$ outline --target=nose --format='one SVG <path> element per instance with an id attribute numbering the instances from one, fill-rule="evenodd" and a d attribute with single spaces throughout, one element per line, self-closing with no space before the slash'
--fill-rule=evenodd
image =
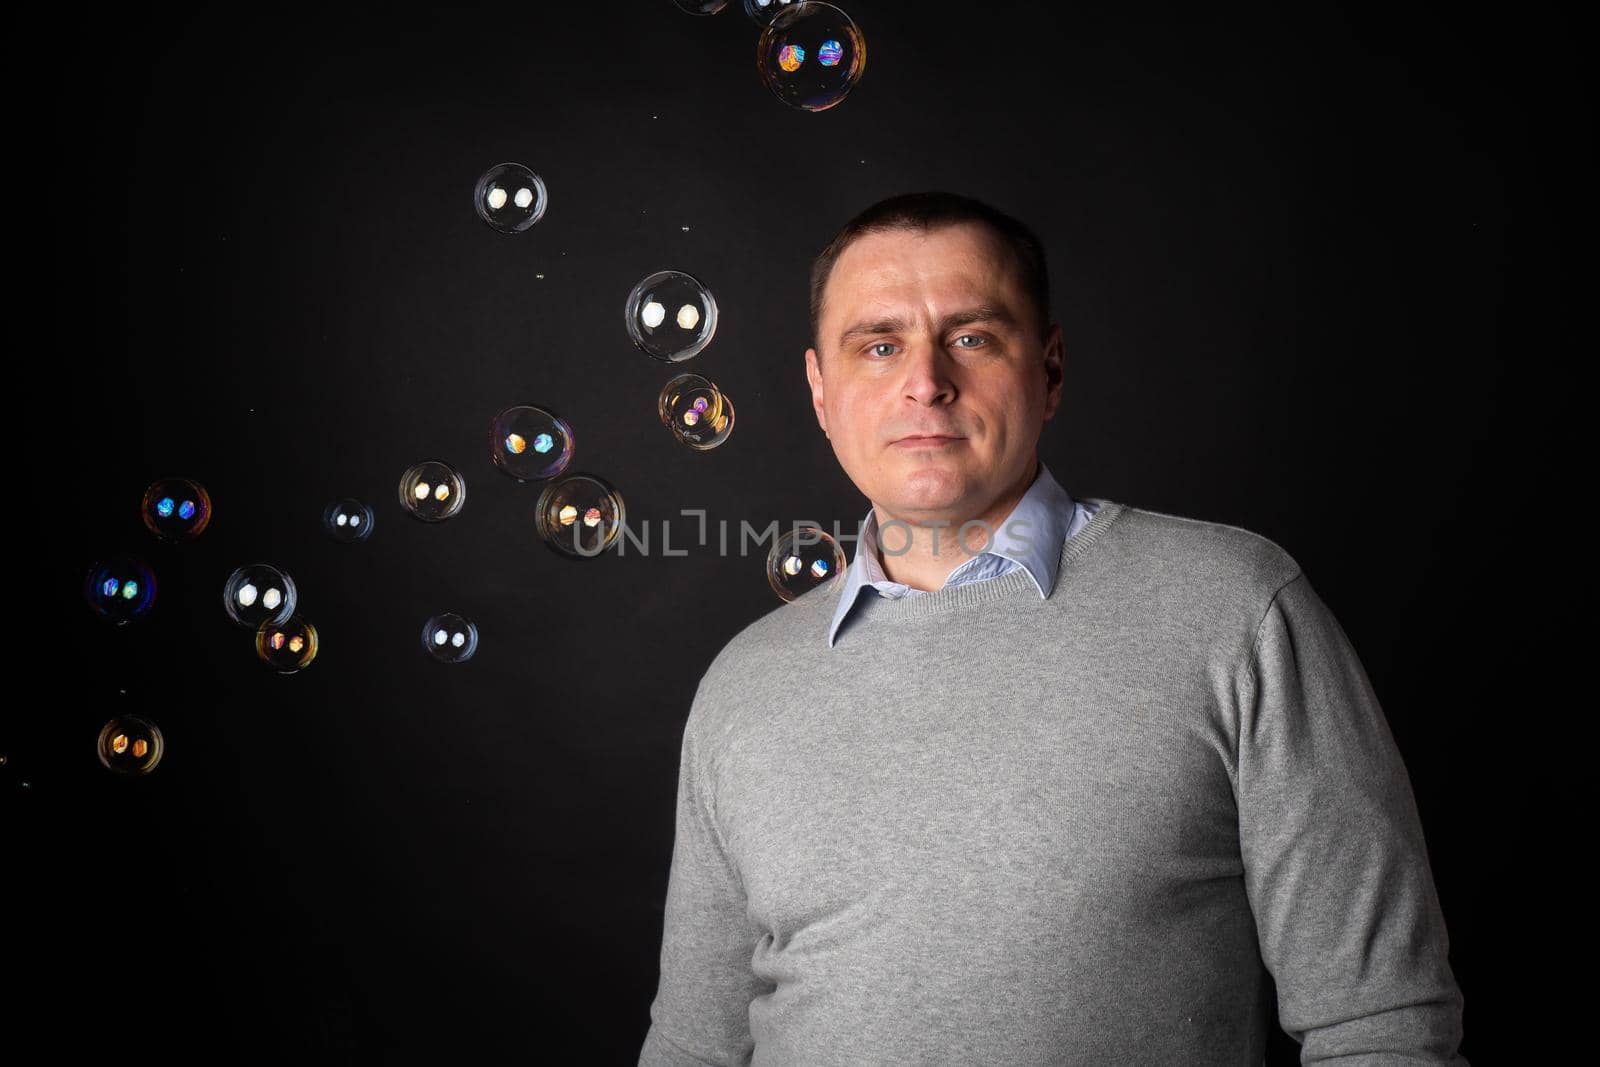
<path id="1" fill-rule="evenodd" d="M 920 340 L 911 345 L 905 365 L 905 376 L 903 387 L 905 397 L 925 406 L 951 403 L 957 394 L 957 388 L 951 373 L 954 363 L 941 345 Z"/>

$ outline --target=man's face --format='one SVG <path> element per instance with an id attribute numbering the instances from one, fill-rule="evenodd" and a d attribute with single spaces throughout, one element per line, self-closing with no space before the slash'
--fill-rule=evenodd
<path id="1" fill-rule="evenodd" d="M 986 226 L 961 224 L 927 231 L 897 230 L 858 237 L 837 259 L 825 287 L 816 348 L 806 350 L 807 371 L 815 413 L 848 477 L 873 503 L 907 522 L 946 520 L 955 524 L 984 515 L 1000 496 L 1032 474 L 1041 428 L 1059 406 L 1062 383 L 1062 344 L 1059 324 L 1052 324 L 1046 337 L 1038 336 L 1035 310 L 1013 263 Z M 903 441 L 910 435 L 945 435 L 945 440 Z"/>

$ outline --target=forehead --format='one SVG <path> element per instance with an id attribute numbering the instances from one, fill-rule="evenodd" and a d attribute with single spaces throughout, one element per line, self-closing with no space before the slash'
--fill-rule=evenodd
<path id="1" fill-rule="evenodd" d="M 973 302 L 1001 303 L 1018 311 L 1024 302 L 1017 267 L 997 237 L 981 224 L 965 223 L 928 230 L 899 229 L 863 235 L 848 245 L 835 262 L 824 291 L 823 320 L 835 323 L 869 307 L 889 311 L 907 304 L 934 305 L 944 311 L 946 304 Z"/>

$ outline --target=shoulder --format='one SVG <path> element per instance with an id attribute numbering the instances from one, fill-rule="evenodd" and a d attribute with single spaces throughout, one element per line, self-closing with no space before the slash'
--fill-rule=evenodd
<path id="1" fill-rule="evenodd" d="M 695 695 L 691 718 L 706 736 L 717 736 L 729 723 L 729 716 L 739 708 L 762 704 L 765 689 L 809 672 L 809 664 L 830 653 L 826 634 L 843 586 L 842 580 L 815 587 L 792 601 L 784 602 L 748 623 L 724 645 L 704 672 Z"/>
<path id="2" fill-rule="evenodd" d="M 1123 503 L 1116 525 L 1121 528 L 1120 541 L 1131 573 L 1142 575 L 1145 583 L 1157 588 L 1197 592 L 1216 591 L 1231 600 L 1241 597 L 1250 602 L 1266 599 L 1301 573 L 1300 564 L 1284 546 L 1260 533 L 1238 525 Z"/>

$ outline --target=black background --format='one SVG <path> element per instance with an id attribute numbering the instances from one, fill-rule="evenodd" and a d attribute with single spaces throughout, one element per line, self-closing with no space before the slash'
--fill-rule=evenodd
<path id="1" fill-rule="evenodd" d="M 1069 492 L 1249 527 L 1298 558 L 1359 649 L 1411 772 L 1464 995 L 1469 1058 L 1510 1042 L 1478 848 L 1514 832 L 1482 781 L 1497 758 L 1489 726 L 1514 682 L 1483 606 L 1518 596 L 1521 576 L 1496 546 L 1532 459 L 1506 429 L 1528 415 L 1514 359 L 1544 342 L 1535 293 L 1551 212 L 1540 151 L 1567 132 L 1557 105 L 1569 90 L 1560 27 L 1409 7 L 850 3 L 870 43 L 866 78 L 842 106 L 816 114 L 787 109 L 757 80 L 754 27 L 735 5 L 709 19 L 646 1 L 425 10 L 121 9 L 55 33 L 53 199 L 57 347 L 51 460 L 67 475 L 45 556 L 69 665 L 40 714 L 7 714 L 4 806 L 50 829 L 66 985 L 80 1016 L 61 1042 L 215 1057 L 399 1062 L 450 1047 L 489 1062 L 563 1049 L 569 1062 L 633 1063 L 655 988 L 681 729 L 699 675 L 732 634 L 779 603 L 763 579 L 764 545 L 722 557 L 679 509 L 704 508 L 711 525 L 811 519 L 851 529 L 867 508 L 816 427 L 804 381 L 809 260 L 856 210 L 893 193 L 939 187 L 978 196 L 1027 221 L 1045 241 L 1067 347 L 1065 401 L 1040 450 Z M 654 549 L 572 563 L 540 546 L 530 520 L 538 490 L 496 472 L 486 450 L 488 418 L 513 402 L 551 406 L 576 428 L 574 467 L 611 480 Z M 324 643 L 316 663 L 294 677 L 268 671 L 218 604 L 227 573 L 257 559 L 287 568 Z M 650 361 L 623 334 L 621 307 L 632 284 L 662 267 L 704 278 L 722 307 L 716 340 L 683 368 Z M 735 400 L 738 424 L 725 446 L 701 455 L 677 445 L 654 417 L 656 392 L 680 368 L 710 376 Z M 143 553 L 161 580 L 152 616 L 123 630 L 100 624 L 79 598 L 83 569 L 120 549 Z M 475 217 L 470 194 L 481 171 L 505 159 L 527 163 L 549 184 L 549 213 L 527 233 L 506 238 Z M 190 545 L 158 545 L 136 517 L 143 487 L 166 474 L 198 478 L 216 506 L 212 528 Z M 141 711 L 167 732 L 167 756 L 148 778 L 116 779 L 94 759 L 94 736 L 114 709 Z M 438 526 L 409 519 L 394 495 L 400 471 L 425 458 L 457 465 L 470 490 L 462 514 Z M 483 635 L 471 663 L 446 667 L 419 649 L 421 620 L 444 609 L 469 614 Z M 318 527 L 324 503 L 359 496 L 378 509 L 370 543 L 335 545 Z"/>

